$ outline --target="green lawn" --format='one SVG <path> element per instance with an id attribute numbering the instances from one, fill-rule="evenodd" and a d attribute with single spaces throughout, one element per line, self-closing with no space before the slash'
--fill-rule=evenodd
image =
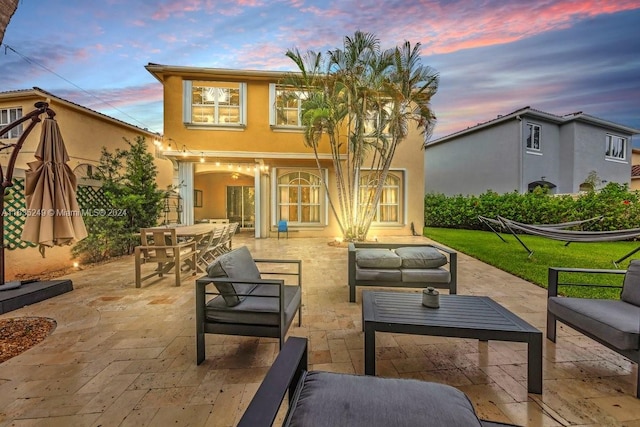
<path id="1" fill-rule="evenodd" d="M 504 242 L 493 232 L 426 227 L 423 232 L 426 237 L 545 288 L 547 284 L 548 267 L 567 267 L 616 269 L 613 262 L 640 246 L 640 242 L 571 243 L 568 247 L 562 242 L 531 235 L 519 235 L 520 239 L 534 252 L 529 258 L 528 253 L 512 235 L 503 233 Z M 605 275 L 561 274 L 560 283 L 597 283 L 621 285 L 623 276 Z M 561 291 L 566 295 L 615 298 L 619 297 L 619 290 L 611 289 L 576 287 L 562 287 Z M 640 258 L 640 251 L 620 264 L 619 269 L 625 269 L 632 258 Z"/>

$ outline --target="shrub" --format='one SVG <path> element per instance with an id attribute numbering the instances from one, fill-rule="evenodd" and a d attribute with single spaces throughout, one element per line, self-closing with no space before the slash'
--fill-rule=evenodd
<path id="1" fill-rule="evenodd" d="M 549 224 L 588 219 L 599 216 L 603 216 L 602 220 L 589 225 L 589 230 L 598 231 L 618 230 L 640 227 L 640 198 L 637 192 L 630 192 L 626 184 L 609 183 L 599 192 L 592 191 L 576 196 L 565 195 L 557 196 L 550 195 L 546 189 L 538 188 L 532 192 L 521 194 L 515 192 L 500 194 L 490 190 L 478 196 L 446 196 L 442 194 L 426 194 L 425 199 L 425 226 L 446 228 L 483 230 L 487 227 L 477 219 L 479 215 L 495 219 L 498 215 L 516 221 L 531 224 Z"/>

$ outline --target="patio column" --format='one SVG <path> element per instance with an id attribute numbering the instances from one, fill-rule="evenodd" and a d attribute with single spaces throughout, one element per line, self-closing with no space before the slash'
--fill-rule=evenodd
<path id="1" fill-rule="evenodd" d="M 254 214 L 255 218 L 254 223 L 254 237 L 258 238 L 262 237 L 262 217 L 261 219 L 262 205 L 261 178 L 261 172 L 259 167 L 254 167 Z"/>
<path id="2" fill-rule="evenodd" d="M 178 162 L 179 193 L 182 199 L 182 209 L 181 220 L 182 224 L 189 225 L 194 224 L 194 166 L 193 162 Z"/>

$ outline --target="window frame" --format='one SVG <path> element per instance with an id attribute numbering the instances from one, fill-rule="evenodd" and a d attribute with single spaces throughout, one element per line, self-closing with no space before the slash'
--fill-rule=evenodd
<path id="1" fill-rule="evenodd" d="M 22 107 L 4 107 L 0 109 L 0 128 L 4 128 L 6 126 L 23 117 Z M 17 126 L 16 126 L 3 135 L 0 135 L 0 139 L 16 139 L 20 137 L 24 131 L 22 122 Z M 12 112 L 15 112 L 15 116 L 16 117 L 12 118 Z M 4 115 L 6 118 L 6 124 L 3 118 Z"/>
<path id="2" fill-rule="evenodd" d="M 243 130 L 246 126 L 247 114 L 247 86 L 246 82 L 225 81 L 217 80 L 205 81 L 207 80 L 183 80 L 183 123 L 189 128 L 215 129 L 236 130 Z M 219 101 L 216 97 L 212 104 L 193 104 L 193 92 L 194 88 L 230 89 L 229 85 L 233 85 L 237 84 L 239 92 L 238 109 L 239 119 L 238 123 L 220 123 L 220 116 L 219 112 L 221 107 Z M 213 107 L 214 111 L 214 122 L 210 123 L 202 122 L 195 122 L 193 119 L 193 113 L 194 107 L 203 107 L 201 106 Z"/>
<path id="3" fill-rule="evenodd" d="M 605 140 L 605 160 L 617 161 L 626 163 L 627 159 L 627 154 L 628 138 L 618 135 L 610 133 L 606 133 Z M 614 138 L 621 142 L 622 148 L 620 151 L 621 157 L 619 155 L 615 155 L 609 154 L 613 148 Z"/>
<path id="4" fill-rule="evenodd" d="M 325 192 L 325 188 L 322 182 L 326 177 L 326 169 L 322 169 L 320 175 L 317 169 L 295 168 L 282 168 L 275 170 L 273 183 L 274 189 L 273 217 L 276 225 L 281 220 L 287 220 L 289 225 L 295 227 L 317 227 L 326 226 L 327 210 L 327 196 Z M 293 206 L 295 203 L 282 203 L 281 190 L 284 187 L 295 187 L 285 184 L 279 183 L 283 177 L 293 174 L 298 174 L 297 180 L 302 173 L 308 174 L 314 176 L 319 180 L 317 186 L 308 186 L 317 188 L 318 192 L 317 197 L 318 203 L 303 203 L 302 197 L 298 197 L 296 204 L 298 209 L 298 217 L 294 220 L 290 218 L 284 219 L 281 214 L 283 207 L 288 206 Z M 304 206 L 317 206 L 318 221 L 300 221 Z M 300 195 L 300 188 L 303 187 L 298 184 L 298 194 Z"/>
<path id="5" fill-rule="evenodd" d="M 302 123 L 302 106 L 303 100 L 299 98 L 296 98 L 298 112 L 296 125 L 282 124 L 278 124 L 278 98 L 279 100 L 278 92 L 287 90 L 295 92 L 297 91 L 294 87 L 275 83 L 269 83 L 269 123 L 271 128 L 277 130 L 301 131 L 305 128 Z M 292 108 L 288 109 L 292 111 Z"/>
<path id="6" fill-rule="evenodd" d="M 526 124 L 528 131 L 528 133 L 525 139 L 525 146 L 526 150 L 531 151 L 538 153 L 542 151 L 542 144 L 541 125 L 536 123 L 528 122 Z M 534 146 L 535 138 L 535 131 L 537 128 L 538 144 L 537 148 Z"/>
<path id="7" fill-rule="evenodd" d="M 384 187 L 392 187 L 396 189 L 396 203 L 380 203 L 375 207 L 376 213 L 372 221 L 372 225 L 379 226 L 395 226 L 402 225 L 404 222 L 405 195 L 404 188 L 405 181 L 403 172 L 399 170 L 390 170 L 387 175 L 386 180 L 390 180 L 391 179 L 395 181 L 395 185 L 390 185 L 384 184 L 383 189 L 384 193 Z M 383 206 L 396 206 L 396 221 L 384 221 L 380 220 L 382 214 L 381 211 Z M 367 188 L 375 188 L 372 186 L 363 185 L 362 180 L 373 172 L 368 170 L 361 170 L 361 174 L 359 188 L 359 200 L 361 201 L 363 196 L 361 192 Z"/>

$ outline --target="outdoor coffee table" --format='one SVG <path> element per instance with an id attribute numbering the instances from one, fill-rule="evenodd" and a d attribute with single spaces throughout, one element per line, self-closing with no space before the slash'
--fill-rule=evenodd
<path id="1" fill-rule="evenodd" d="M 542 394 L 542 332 L 488 297 L 464 295 L 440 295 L 440 308 L 434 309 L 423 306 L 421 293 L 363 291 L 362 310 L 363 310 L 365 375 L 375 375 L 375 332 L 387 332 L 478 339 L 484 341 L 490 340 L 524 342 L 528 343 L 528 392 Z"/>

